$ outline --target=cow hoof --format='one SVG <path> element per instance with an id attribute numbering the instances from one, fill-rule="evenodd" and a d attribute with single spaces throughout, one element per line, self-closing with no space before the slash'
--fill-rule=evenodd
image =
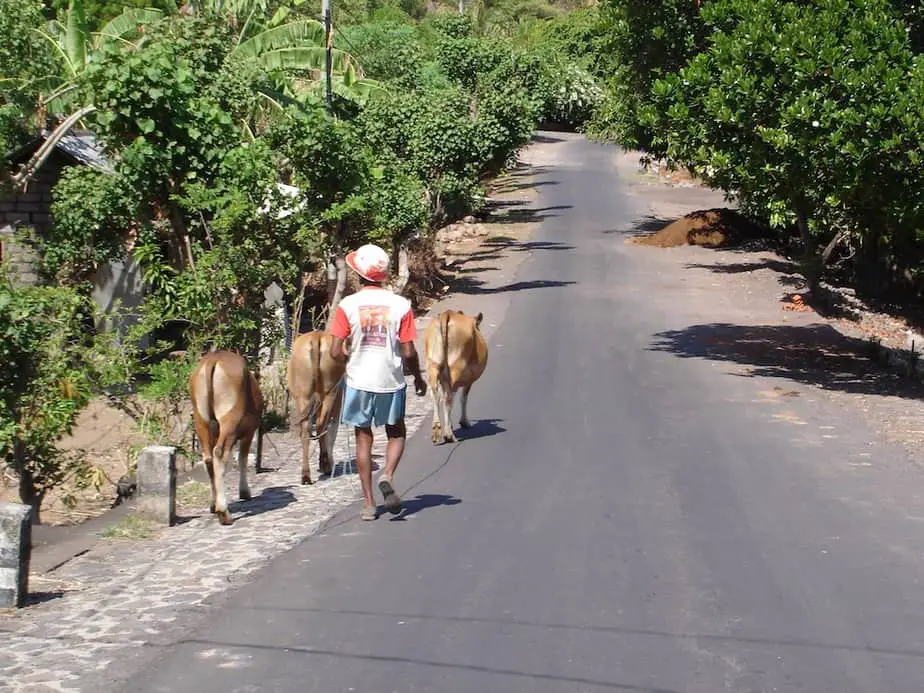
<path id="1" fill-rule="evenodd" d="M 248 489 L 244 490 L 240 490 L 239 492 L 239 496 L 240 500 L 251 500 L 252 496 L 250 491 L 251 490 Z"/>
<path id="2" fill-rule="evenodd" d="M 441 431 L 441 427 L 438 425 L 433 425 L 431 433 L 431 440 L 433 444 L 438 445 L 443 441 L 443 437 Z"/>
<path id="3" fill-rule="evenodd" d="M 211 503 L 209 507 L 210 513 L 215 514 L 216 512 L 216 507 L 214 503 Z"/>
<path id="4" fill-rule="evenodd" d="M 302 475 L 301 482 L 302 485 L 312 485 L 312 481 L 310 475 Z"/>
<path id="5" fill-rule="evenodd" d="M 458 442 L 456 437 L 453 432 L 448 434 L 443 437 L 444 444 L 445 443 L 453 443 Z"/>
<path id="6" fill-rule="evenodd" d="M 232 524 L 233 520 L 230 512 L 226 510 L 217 513 L 219 522 L 221 525 L 228 526 Z"/>
<path id="7" fill-rule="evenodd" d="M 472 424 L 471 423 L 468 419 L 464 419 L 460 421 L 460 427 L 463 428 L 468 429 L 466 428 L 471 428 Z"/>

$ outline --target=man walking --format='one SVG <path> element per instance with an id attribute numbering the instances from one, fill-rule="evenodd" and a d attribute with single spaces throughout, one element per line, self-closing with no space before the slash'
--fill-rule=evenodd
<path id="1" fill-rule="evenodd" d="M 387 443 L 385 468 L 378 481 L 386 510 L 395 515 L 401 511 L 403 503 L 393 487 L 393 477 L 405 448 L 406 436 L 405 422 L 406 392 L 403 363 L 406 363 L 414 378 L 416 395 L 426 395 L 426 384 L 421 375 L 415 344 L 416 328 L 410 301 L 382 287 L 388 276 L 389 257 L 383 249 L 368 243 L 348 254 L 346 260 L 349 267 L 359 275 L 361 290 L 342 299 L 335 313 L 330 330 L 333 337 L 331 356 L 341 362 L 347 361 L 342 421 L 355 427 L 356 455 L 364 501 L 361 520 L 374 520 L 378 515 L 372 492 L 372 463 L 373 425 L 386 427 Z M 349 354 L 344 348 L 344 340 L 351 339 Z"/>

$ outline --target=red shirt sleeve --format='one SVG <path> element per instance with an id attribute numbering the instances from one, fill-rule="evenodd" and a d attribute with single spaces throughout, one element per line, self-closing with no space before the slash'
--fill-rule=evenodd
<path id="1" fill-rule="evenodd" d="M 409 309 L 402 319 L 399 326 L 398 339 L 399 343 L 405 343 L 414 341 L 417 335 L 415 320 L 413 313 L 413 309 Z"/>
<path id="2" fill-rule="evenodd" d="M 329 331 L 332 336 L 342 339 L 346 339 L 351 334 L 351 329 L 349 321 L 342 307 L 338 306 Z"/>

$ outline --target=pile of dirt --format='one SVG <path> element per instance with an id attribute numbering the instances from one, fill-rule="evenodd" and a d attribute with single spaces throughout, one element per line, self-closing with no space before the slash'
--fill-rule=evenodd
<path id="1" fill-rule="evenodd" d="M 735 211 L 725 208 L 714 209 L 692 212 L 668 224 L 663 228 L 654 233 L 633 238 L 632 243 L 665 248 L 686 245 L 694 245 L 708 247 L 726 247 L 763 237 L 761 230 L 752 222 Z"/>

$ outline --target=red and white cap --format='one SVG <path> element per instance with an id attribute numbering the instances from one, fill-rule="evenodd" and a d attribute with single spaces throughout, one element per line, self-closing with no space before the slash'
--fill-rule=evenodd
<path id="1" fill-rule="evenodd" d="M 389 255 L 380 247 L 373 244 L 367 244 L 346 255 L 346 262 L 350 268 L 369 281 L 377 283 L 384 282 L 388 277 Z"/>

